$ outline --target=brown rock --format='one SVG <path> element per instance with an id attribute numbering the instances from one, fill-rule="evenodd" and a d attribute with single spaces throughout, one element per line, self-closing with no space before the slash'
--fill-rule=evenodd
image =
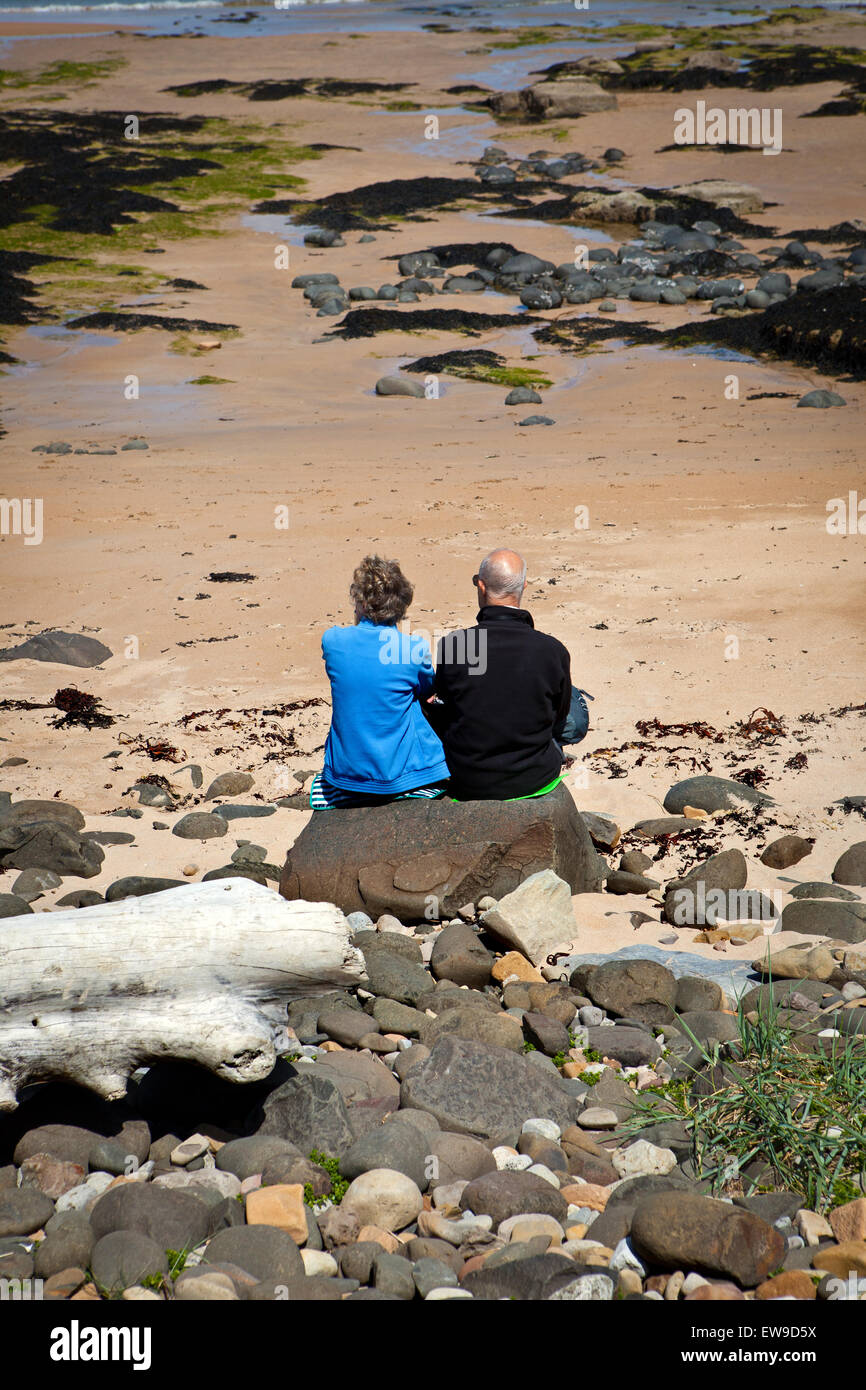
<path id="1" fill-rule="evenodd" d="M 742 1291 L 730 1282 L 719 1282 L 702 1285 L 686 1296 L 684 1301 L 745 1301 L 745 1296 Z"/>
<path id="2" fill-rule="evenodd" d="M 859 1276 L 866 1275 L 866 1241 L 855 1240 L 840 1243 L 835 1246 L 825 1247 L 817 1251 L 812 1260 L 813 1268 L 823 1270 L 845 1279 L 852 1272 Z"/>
<path id="3" fill-rule="evenodd" d="M 73 1188 L 83 1183 L 86 1176 L 86 1167 L 73 1162 L 61 1160 L 47 1153 L 36 1153 L 25 1159 L 21 1165 L 21 1185 L 36 1188 L 54 1201 Z"/>
<path id="4" fill-rule="evenodd" d="M 43 1282 L 43 1297 L 47 1300 L 64 1300 L 70 1298 L 86 1282 L 86 1274 L 84 1270 L 75 1267 L 71 1267 L 51 1276 Z"/>
<path id="5" fill-rule="evenodd" d="M 531 982 L 543 982 L 543 978 L 539 970 L 534 966 L 518 951 L 510 951 L 495 960 L 492 969 L 492 978 L 498 982 L 504 982 L 514 977 L 522 981 Z"/>
<path id="6" fill-rule="evenodd" d="M 796 835 L 789 834 L 780 837 L 768 844 L 760 857 L 761 862 L 770 867 L 778 870 L 787 868 L 796 864 L 812 852 L 812 842 Z"/>
<path id="7" fill-rule="evenodd" d="M 385 806 L 344 810 L 337 819 L 313 815 L 288 853 L 279 888 L 285 898 L 335 902 L 345 912 L 364 910 L 374 919 L 386 911 L 407 920 L 424 917 L 431 895 L 438 899 L 440 915 L 455 915 L 464 904 L 489 894 L 499 900 L 534 873 L 550 868 L 570 885 L 572 892 L 594 891 L 600 884 L 598 857 L 572 797 L 563 785 L 547 796 L 528 801 L 455 803 L 448 800 L 395 802 Z"/>
<path id="8" fill-rule="evenodd" d="M 589 1183 L 578 1183 L 569 1184 L 560 1189 L 561 1194 L 568 1204 L 587 1208 L 601 1212 L 605 1210 L 610 1193 L 607 1187 Z"/>
<path id="9" fill-rule="evenodd" d="M 275 1227 L 284 1231 L 299 1245 L 305 1244 L 308 1236 L 305 1205 L 303 1199 L 303 1187 L 299 1184 L 279 1184 L 260 1188 L 249 1193 L 246 1198 L 246 1219 L 248 1225 L 263 1225 Z"/>
<path id="10" fill-rule="evenodd" d="M 758 1300 L 763 1301 L 786 1297 L 792 1297 L 805 1300 L 814 1300 L 816 1296 L 816 1288 L 806 1270 L 797 1269 L 787 1271 L 775 1276 L 757 1287 L 756 1296 Z"/>
<path id="11" fill-rule="evenodd" d="M 656 1265 L 671 1268 L 687 1268 L 731 1276 L 744 1287 L 753 1287 L 764 1280 L 781 1262 L 785 1252 L 785 1241 L 780 1232 L 752 1213 L 709 1198 L 679 1191 L 663 1191 L 642 1198 L 637 1205 L 632 1222 L 631 1239 L 637 1253 Z"/>
<path id="12" fill-rule="evenodd" d="M 357 1238 L 358 1242 L 371 1242 L 380 1246 L 386 1253 L 393 1254 L 399 1253 L 403 1244 L 395 1234 L 375 1225 L 369 1224 L 361 1227 Z"/>
<path id="13" fill-rule="evenodd" d="M 836 1240 L 840 1244 L 857 1241 L 861 1242 L 866 1241 L 866 1198 L 859 1198 L 838 1207 L 829 1213 L 829 1222 Z"/>

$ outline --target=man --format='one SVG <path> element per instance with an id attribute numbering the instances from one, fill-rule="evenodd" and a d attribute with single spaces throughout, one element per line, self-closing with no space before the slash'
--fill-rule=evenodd
<path id="1" fill-rule="evenodd" d="M 523 798 L 548 790 L 558 781 L 564 759 L 561 743 L 578 741 L 585 735 L 589 717 L 580 691 L 572 691 L 569 652 L 556 638 L 536 631 L 530 613 L 520 607 L 526 581 L 526 563 L 518 553 L 501 548 L 487 555 L 473 579 L 478 591 L 479 607 L 476 627 L 447 635 L 438 643 L 435 694 L 442 705 L 428 706 L 431 721 L 443 740 L 453 795 L 461 800 Z"/>

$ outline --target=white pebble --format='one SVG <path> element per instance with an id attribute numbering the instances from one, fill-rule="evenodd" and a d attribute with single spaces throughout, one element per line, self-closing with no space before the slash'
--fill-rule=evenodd
<path id="1" fill-rule="evenodd" d="M 492 1151 L 498 1171 L 524 1171 L 532 1165 L 532 1158 L 528 1155 L 520 1154 L 515 1150 L 501 1145 Z"/>
<path id="2" fill-rule="evenodd" d="M 338 1272 L 338 1266 L 334 1257 L 326 1252 L 306 1249 L 301 1250 L 301 1256 L 307 1276 L 318 1276 L 335 1277 Z"/>
<path id="3" fill-rule="evenodd" d="M 536 1163 L 531 1165 L 527 1171 L 541 1178 L 553 1186 L 558 1189 L 560 1185 L 560 1181 L 552 1171 L 545 1165 L 540 1163 Z"/>
<path id="4" fill-rule="evenodd" d="M 534 1134 L 557 1144 L 561 1136 L 561 1127 L 552 1120 L 541 1118 L 530 1118 L 524 1122 L 521 1132 L 525 1134 Z"/>

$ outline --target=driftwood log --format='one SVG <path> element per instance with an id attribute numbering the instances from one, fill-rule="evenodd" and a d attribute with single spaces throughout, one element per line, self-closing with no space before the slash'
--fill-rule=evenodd
<path id="1" fill-rule="evenodd" d="M 264 1079 L 287 1044 L 286 1005 L 291 998 L 356 985 L 364 975 L 363 956 L 352 944 L 343 914 L 330 902 L 288 902 L 274 891 L 243 878 L 186 885 L 151 895 L 87 908 L 4 920 L 0 934 L 0 1110 L 15 1109 L 18 1093 L 25 1084 L 57 1078 L 86 1087 L 111 1100 L 125 1095 L 128 1077 L 138 1066 L 169 1058 L 195 1062 L 224 1078 L 243 1083 Z"/>

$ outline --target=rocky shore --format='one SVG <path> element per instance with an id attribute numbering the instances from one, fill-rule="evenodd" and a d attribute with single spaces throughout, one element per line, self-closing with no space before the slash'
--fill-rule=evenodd
<path id="1" fill-rule="evenodd" d="M 622 829 L 598 814 L 583 817 L 608 894 L 644 901 L 632 919 L 660 922 L 672 952 L 646 947 L 593 957 L 585 952 L 580 926 L 602 893 L 577 894 L 550 869 L 535 872 L 499 900 L 483 896 L 443 922 L 350 911 L 344 927 L 364 960 L 362 984 L 289 1002 L 282 1056 L 267 1081 L 233 1086 L 181 1061 L 155 1061 L 133 1073 L 123 1101 L 106 1102 L 56 1081 L 26 1088 L 0 1126 L 0 1262 L 4 1279 L 38 1281 L 44 1299 L 204 1300 L 371 1299 L 754 1301 L 860 1298 L 866 1278 L 866 1158 L 858 1100 L 866 1083 L 866 841 L 852 839 L 826 882 L 801 880 L 781 913 L 768 894 L 747 889 L 747 860 L 736 847 L 702 855 L 677 879 L 658 879 L 648 850 L 683 845 L 703 827 L 762 834 L 761 864 L 783 871 L 809 860 L 811 839 L 760 831 L 771 800 L 745 783 L 699 774 L 669 788 L 661 818 Z M 6 799 L 0 818 L 2 868 L 16 873 L 1 903 L 12 922 L 65 876 L 94 877 L 111 846 L 129 836 L 86 832 L 80 811 L 65 803 Z M 100 893 L 77 888 L 56 901 L 90 931 L 126 897 L 180 892 L 172 878 L 126 877 Z M 250 775 L 225 771 L 204 792 L 217 807 L 176 817 L 173 832 L 203 844 L 226 835 L 233 806 L 220 798 L 250 790 Z M 203 877 L 271 882 L 280 874 L 262 848 L 242 839 L 229 864 Z M 695 930 L 717 952 L 749 943 L 751 963 L 697 955 L 685 948 Z M 861 816 L 863 797 L 848 796 L 842 810 Z M 325 813 L 339 845 L 342 813 Z"/>

